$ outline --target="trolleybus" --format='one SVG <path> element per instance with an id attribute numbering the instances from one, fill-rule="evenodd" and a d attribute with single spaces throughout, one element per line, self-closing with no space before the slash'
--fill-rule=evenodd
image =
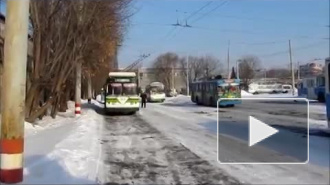
<path id="1" fill-rule="evenodd" d="M 219 98 L 241 98 L 240 80 L 238 79 L 215 79 L 213 80 L 194 82 L 190 84 L 191 94 L 191 100 L 199 105 L 216 106 Z M 224 101 L 220 101 L 219 106 L 228 106 L 232 107 L 236 104 L 240 104 L 242 100 L 222 100 Z"/>
<path id="2" fill-rule="evenodd" d="M 326 106 L 327 115 L 328 127 L 330 130 L 330 79 L 329 81 L 330 73 L 330 57 L 328 57 L 325 61 L 325 82 L 326 82 L 325 86 L 325 90 Z"/>
<path id="3" fill-rule="evenodd" d="M 165 90 L 164 92 L 165 87 L 163 83 L 159 82 L 153 82 L 146 86 L 146 92 L 148 97 L 148 101 L 151 102 L 164 102 L 165 100 Z"/>
<path id="4" fill-rule="evenodd" d="M 110 72 L 105 85 L 104 89 L 104 93 L 105 98 L 104 107 L 107 112 L 112 113 L 110 112 L 123 113 L 130 113 L 134 114 L 135 112 L 139 110 L 140 104 L 140 98 L 137 92 L 137 80 L 136 73 L 132 72 Z"/>

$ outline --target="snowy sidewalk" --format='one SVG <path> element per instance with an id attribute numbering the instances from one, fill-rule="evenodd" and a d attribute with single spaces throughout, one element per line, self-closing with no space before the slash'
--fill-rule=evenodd
<path id="1" fill-rule="evenodd" d="M 40 123 L 41 126 L 34 127 L 26 122 L 25 134 L 26 133 L 25 143 L 24 170 L 24 180 L 21 184 L 98 184 L 99 174 L 102 168 L 101 161 L 101 147 L 98 133 L 102 122 L 102 117 L 95 112 L 90 106 L 91 105 L 83 104 L 82 115 L 78 118 L 74 118 L 73 107 L 70 107 L 70 111 L 55 119 L 56 120 L 47 118 Z"/>

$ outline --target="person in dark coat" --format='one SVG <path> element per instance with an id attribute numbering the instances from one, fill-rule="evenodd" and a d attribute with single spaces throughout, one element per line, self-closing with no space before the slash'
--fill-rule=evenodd
<path id="1" fill-rule="evenodd" d="M 144 92 L 142 92 L 140 96 L 142 101 L 141 108 L 146 108 L 147 96 L 148 95 Z"/>

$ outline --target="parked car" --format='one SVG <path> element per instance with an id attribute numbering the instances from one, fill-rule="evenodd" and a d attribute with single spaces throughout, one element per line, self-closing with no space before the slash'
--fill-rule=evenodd
<path id="1" fill-rule="evenodd" d="M 282 85 L 282 93 L 288 93 L 292 91 L 292 86 L 290 85 Z"/>

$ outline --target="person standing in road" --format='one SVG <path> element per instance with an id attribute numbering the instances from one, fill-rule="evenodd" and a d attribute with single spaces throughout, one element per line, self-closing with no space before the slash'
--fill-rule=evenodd
<path id="1" fill-rule="evenodd" d="M 142 108 L 146 108 L 147 94 L 144 92 L 142 92 L 140 96 L 142 101 L 140 102 L 142 102 L 141 107 Z"/>

